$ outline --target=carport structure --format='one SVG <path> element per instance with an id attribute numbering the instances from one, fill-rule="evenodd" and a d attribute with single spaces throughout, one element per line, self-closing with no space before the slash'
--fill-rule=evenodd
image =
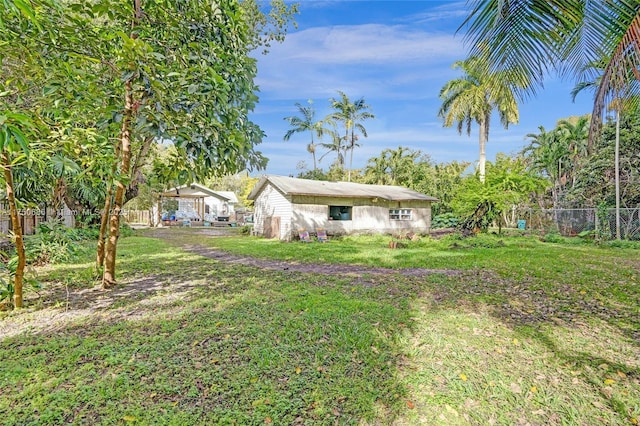
<path id="1" fill-rule="evenodd" d="M 178 209 L 176 212 L 175 222 L 183 219 L 191 221 L 197 224 L 207 224 L 221 220 L 229 221 L 230 217 L 234 212 L 234 205 L 238 202 L 234 193 L 227 191 L 216 191 L 194 182 L 193 184 L 176 187 L 168 190 L 160 194 L 158 200 L 158 211 L 157 224 L 163 224 L 162 216 L 163 212 L 162 208 L 164 199 L 174 199 L 178 200 Z M 173 222 L 169 221 L 165 224 L 170 224 Z"/>

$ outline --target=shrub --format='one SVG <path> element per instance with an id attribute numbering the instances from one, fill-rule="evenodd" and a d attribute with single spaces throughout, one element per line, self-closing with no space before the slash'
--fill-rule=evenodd
<path id="1" fill-rule="evenodd" d="M 557 231 L 550 231 L 541 238 L 542 241 L 550 243 L 561 243 L 565 241 L 565 238 L 560 235 Z"/>
<path id="2" fill-rule="evenodd" d="M 434 216 L 431 223 L 431 227 L 434 229 L 447 228 L 454 228 L 458 226 L 459 220 L 457 216 L 453 213 L 445 213 L 438 215 Z"/>
<path id="3" fill-rule="evenodd" d="M 0 310 L 7 308 L 12 309 L 15 290 L 14 283 L 18 260 L 17 256 L 13 256 L 8 262 L 0 262 Z M 41 289 L 41 283 L 36 278 L 35 274 L 32 269 L 27 269 L 23 278 L 23 285 L 25 290 L 37 290 Z"/>

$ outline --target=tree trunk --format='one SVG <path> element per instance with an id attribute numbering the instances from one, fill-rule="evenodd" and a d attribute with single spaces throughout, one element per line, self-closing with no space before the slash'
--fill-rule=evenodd
<path id="1" fill-rule="evenodd" d="M 112 207 L 113 191 L 113 184 L 109 183 L 107 187 L 107 191 L 105 199 L 104 208 L 101 217 L 100 227 L 97 246 L 96 261 L 96 272 L 98 273 L 104 265 L 105 253 L 105 243 L 107 228 Z M 118 162 L 120 162 L 121 140 L 118 140 L 114 149 L 114 157 L 110 176 L 115 176 Z"/>
<path id="2" fill-rule="evenodd" d="M 124 203 L 138 196 L 140 184 L 145 182 L 142 171 L 142 167 L 147 164 L 148 155 L 155 137 L 147 137 L 143 142 L 137 155 L 136 155 L 131 168 L 131 179 L 126 189 Z M 131 155 L 132 159 L 135 156 Z"/>
<path id="3" fill-rule="evenodd" d="M 119 235 L 120 216 L 124 202 L 125 192 L 126 188 L 122 180 L 116 181 L 116 188 L 111 211 L 105 210 L 104 215 L 109 218 L 109 237 L 106 241 L 102 285 L 103 289 L 108 289 L 116 285 L 115 271 L 116 265 L 117 243 Z M 116 157 L 114 164 L 118 163 L 118 157 L 121 157 L 119 176 L 129 176 L 130 171 L 131 153 L 131 125 L 132 119 L 135 113 L 134 105 L 133 82 L 133 77 L 130 77 L 125 83 L 125 89 L 124 110 L 121 131 L 120 140 L 116 148 Z M 134 14 L 132 28 L 136 27 L 143 15 L 142 12 L 141 0 L 133 0 Z M 130 37 L 134 39 L 138 37 L 132 30 Z"/>
<path id="4" fill-rule="evenodd" d="M 14 278 L 14 304 L 15 308 L 22 308 L 23 304 L 23 288 L 24 272 L 26 265 L 26 255 L 24 246 L 24 242 L 21 224 L 15 198 L 12 170 L 10 158 L 8 152 L 4 151 L 2 154 L 2 163 L 6 185 L 6 194 L 10 210 L 10 214 L 18 260 L 18 262 Z"/>
<path id="5" fill-rule="evenodd" d="M 96 264 L 96 272 L 100 271 L 104 264 L 105 252 L 105 239 L 109 215 L 111 208 L 112 190 L 112 186 L 108 185 L 103 212 L 101 215 L 101 220 L 98 239 L 97 245 Z"/>
<path id="6" fill-rule="evenodd" d="M 619 110 L 616 110 L 616 130 L 614 162 L 615 176 L 615 212 L 616 234 L 616 239 L 619 240 L 621 239 L 621 234 L 620 203 L 620 172 L 619 163 L 620 141 L 620 114 Z"/>
<path id="7" fill-rule="evenodd" d="M 355 136 L 353 131 L 353 129 L 351 133 L 350 152 L 350 160 L 348 174 L 348 182 L 352 181 L 351 180 L 351 171 L 352 167 L 353 153 L 355 145 L 355 139 L 354 141 Z"/>
<path id="8" fill-rule="evenodd" d="M 120 215 L 124 203 L 125 187 L 124 182 L 117 180 L 115 194 L 111 211 L 104 212 L 109 218 L 109 237 L 106 242 L 102 288 L 107 289 L 113 287 L 116 283 L 115 275 L 117 244 L 119 235 Z M 128 176 L 130 171 L 131 149 L 131 124 L 133 113 L 133 84 L 131 79 L 125 83 L 125 103 L 120 141 L 121 157 L 120 172 L 120 176 Z"/>
<path id="9" fill-rule="evenodd" d="M 485 119 L 479 123 L 479 163 L 478 167 L 479 175 L 480 182 L 485 183 L 486 156 L 487 131 L 487 123 Z"/>

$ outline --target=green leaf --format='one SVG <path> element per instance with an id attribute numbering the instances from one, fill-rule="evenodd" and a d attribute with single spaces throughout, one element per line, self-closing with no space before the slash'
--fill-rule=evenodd
<path id="1" fill-rule="evenodd" d="M 40 28 L 34 12 L 30 5 L 31 4 L 29 4 L 23 0 L 13 0 L 14 5 L 20 10 L 25 17 L 26 17 L 34 24 L 39 28 Z"/>
<path id="2" fill-rule="evenodd" d="M 29 154 L 29 149 L 27 141 L 24 135 L 20 129 L 14 126 L 7 126 L 9 127 L 14 139 L 18 144 L 21 150 L 27 155 Z"/>
<path id="3" fill-rule="evenodd" d="M 4 130 L 2 131 L 0 131 L 0 151 L 3 151 L 5 146 L 6 138 Z"/>
<path id="4" fill-rule="evenodd" d="M 18 113 L 11 113 L 7 115 L 10 120 L 15 121 L 24 126 L 29 127 L 33 127 L 33 125 L 30 117 L 24 114 Z"/>
<path id="5" fill-rule="evenodd" d="M 0 132 L 0 151 L 4 151 L 6 147 L 9 143 L 10 142 L 11 136 L 7 127 L 8 126 L 4 126 Z"/>

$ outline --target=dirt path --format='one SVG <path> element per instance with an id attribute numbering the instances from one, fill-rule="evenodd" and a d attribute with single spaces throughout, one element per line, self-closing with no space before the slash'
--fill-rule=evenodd
<path id="1" fill-rule="evenodd" d="M 201 245 L 187 244 L 181 241 L 180 237 L 188 232 L 191 235 L 195 234 L 213 237 L 237 234 L 237 230 L 230 228 L 208 228 L 181 230 L 162 228 L 156 228 L 145 231 L 146 236 L 168 240 L 185 250 L 220 262 L 250 266 L 263 269 L 292 271 L 297 272 L 332 275 L 337 274 L 357 276 L 369 274 L 397 274 L 420 277 L 435 274 L 458 275 L 460 271 L 444 269 L 410 268 L 395 269 L 360 265 L 317 263 L 303 263 L 253 257 L 233 254 Z"/>
<path id="2" fill-rule="evenodd" d="M 144 318 L 147 314 L 146 304 L 164 304 L 192 289 L 194 284 L 190 279 L 179 279 L 176 272 L 176 279 L 153 275 L 122 281 L 121 285 L 107 291 L 102 290 L 98 281 L 93 288 L 72 289 L 51 282 L 46 289 L 38 294 L 30 293 L 26 295 L 25 302 L 27 308 L 19 312 L 12 312 L 0 321 L 0 341 L 24 332 L 55 332 L 77 321 L 96 321 L 118 318 L 125 319 Z M 145 236 L 167 240 L 186 251 L 226 264 L 248 266 L 261 269 L 348 277 L 364 285 L 369 281 L 361 278 L 370 275 L 401 275 L 419 277 L 435 274 L 456 275 L 461 271 L 436 269 L 414 268 L 394 269 L 359 265 L 316 263 L 312 264 L 236 255 L 201 245 L 188 244 L 183 237 L 194 234 L 210 236 L 225 236 L 237 233 L 237 229 L 223 228 L 181 230 L 173 229 L 155 229 L 144 232 Z M 121 302 L 135 298 L 139 303 L 117 307 Z"/>
<path id="3" fill-rule="evenodd" d="M 259 258 L 237 255 L 199 245 L 183 245 L 182 248 L 186 251 L 225 263 L 236 264 L 264 269 L 275 270 L 282 270 L 306 273 L 333 275 L 355 275 L 359 276 L 369 274 L 383 275 L 399 274 L 409 276 L 425 276 L 435 274 L 456 275 L 461 272 L 455 270 L 439 269 L 413 268 L 392 269 L 388 268 L 346 264 L 310 263 L 303 263 L 270 259 Z"/>

